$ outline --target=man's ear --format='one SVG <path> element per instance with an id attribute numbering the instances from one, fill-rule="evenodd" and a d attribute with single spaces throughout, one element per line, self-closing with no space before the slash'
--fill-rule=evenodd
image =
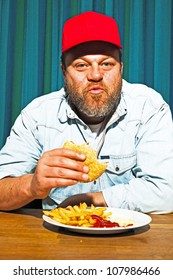
<path id="1" fill-rule="evenodd" d="M 122 62 L 121 63 L 121 73 L 123 76 L 123 70 L 124 66 Z"/>
<path id="2" fill-rule="evenodd" d="M 65 68 L 63 64 L 59 65 L 61 66 L 62 73 L 65 78 L 65 72 L 66 74 Z"/>

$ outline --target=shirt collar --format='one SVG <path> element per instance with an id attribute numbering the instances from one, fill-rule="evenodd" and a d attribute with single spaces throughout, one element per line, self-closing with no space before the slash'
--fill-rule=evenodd
<path id="1" fill-rule="evenodd" d="M 67 122 L 68 118 L 73 119 L 78 118 L 78 117 L 74 111 L 72 109 L 68 102 L 68 97 L 67 96 L 63 103 L 62 105 L 61 103 L 60 109 L 58 113 L 58 118 L 61 123 L 63 123 Z"/>

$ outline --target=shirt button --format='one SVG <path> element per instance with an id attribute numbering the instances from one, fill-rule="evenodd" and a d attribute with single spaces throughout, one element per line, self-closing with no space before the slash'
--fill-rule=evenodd
<path id="1" fill-rule="evenodd" d="M 121 170 L 120 169 L 119 166 L 116 166 L 115 169 L 117 171 Z"/>
<path id="2" fill-rule="evenodd" d="M 92 183 L 96 184 L 98 182 L 96 180 Z"/>
<path id="3" fill-rule="evenodd" d="M 87 130 L 87 126 L 84 126 L 84 130 Z"/>

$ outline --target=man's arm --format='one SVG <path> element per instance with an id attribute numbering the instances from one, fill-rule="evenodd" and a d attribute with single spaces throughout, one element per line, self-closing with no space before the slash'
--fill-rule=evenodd
<path id="1" fill-rule="evenodd" d="M 137 162 L 132 171 L 133 176 L 129 180 L 108 188 L 103 189 L 103 195 L 106 202 L 110 207 L 123 208 L 149 213 L 169 213 L 173 211 L 173 173 L 172 169 L 173 163 L 173 127 L 171 113 L 168 106 L 164 106 L 156 111 L 153 107 L 153 113 L 147 115 L 143 120 L 136 136 L 136 140 Z"/>
<path id="2" fill-rule="evenodd" d="M 30 174 L 26 175 L 14 178 L 7 177 L 0 180 L 0 209 L 3 210 L 13 210 L 21 207 L 27 204 L 33 200 L 35 199 L 30 191 L 30 187 L 33 176 L 33 174 Z"/>

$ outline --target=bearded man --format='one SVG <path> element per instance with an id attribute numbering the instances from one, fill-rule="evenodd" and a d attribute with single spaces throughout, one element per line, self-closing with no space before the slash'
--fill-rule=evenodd
<path id="1" fill-rule="evenodd" d="M 121 52 L 122 48 L 117 23 L 113 18 L 94 12 L 85 12 L 66 21 L 63 29 L 61 67 L 65 83 L 65 87 L 56 92 L 45 95 L 34 100 L 23 110 L 17 119 L 5 144 L 0 153 L 0 210 L 10 210 L 22 207 L 36 199 L 41 199 L 44 210 L 57 207 L 78 204 L 85 201 L 90 205 L 123 208 L 149 213 L 168 213 L 173 211 L 173 127 L 170 109 L 159 93 L 144 85 L 129 83 L 122 78 L 123 66 L 121 59 Z M 104 173 L 96 180 L 88 182 L 89 167 L 84 164 L 86 157 L 84 153 L 62 147 L 65 141 L 72 141 L 78 144 L 89 143 L 92 148 L 96 150 L 100 162 L 108 161 L 108 165 Z"/>

